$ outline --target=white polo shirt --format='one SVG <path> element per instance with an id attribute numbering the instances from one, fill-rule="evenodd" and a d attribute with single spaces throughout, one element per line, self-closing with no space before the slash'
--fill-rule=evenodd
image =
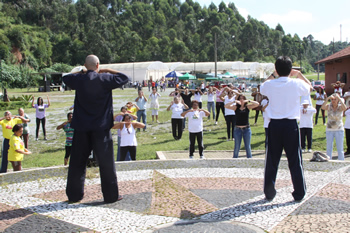
<path id="1" fill-rule="evenodd" d="M 309 105 L 305 110 L 303 107 L 304 106 L 301 106 L 300 111 L 300 115 L 299 128 L 313 128 L 313 116 L 316 112 L 316 109 L 313 107 Z"/>
<path id="2" fill-rule="evenodd" d="M 205 112 L 196 110 L 196 111 L 186 113 L 185 117 L 189 118 L 188 119 L 188 129 L 190 133 L 197 133 L 203 131 L 203 117 L 205 116 Z"/>
<path id="3" fill-rule="evenodd" d="M 226 94 L 224 102 L 225 105 L 229 103 L 234 103 L 231 105 L 236 105 L 235 100 L 235 95 L 231 98 L 229 98 Z M 225 108 L 225 116 L 231 115 L 235 115 L 235 111 L 231 109 Z"/>
<path id="4" fill-rule="evenodd" d="M 260 90 L 261 94 L 267 96 L 269 100 L 269 105 L 265 112 L 266 116 L 271 119 L 300 119 L 300 97 L 305 96 L 310 94 L 310 87 L 305 81 L 295 78 L 282 77 L 273 80 L 269 80 L 260 85 Z"/>

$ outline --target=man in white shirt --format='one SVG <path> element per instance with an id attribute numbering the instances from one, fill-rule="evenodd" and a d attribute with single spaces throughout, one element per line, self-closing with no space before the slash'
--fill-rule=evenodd
<path id="1" fill-rule="evenodd" d="M 188 119 L 188 126 L 190 141 L 190 151 L 189 158 L 193 160 L 193 154 L 195 150 L 195 141 L 197 137 L 197 140 L 200 158 L 203 159 L 204 157 L 203 152 L 204 148 L 203 143 L 203 117 L 207 117 L 211 115 L 210 114 L 209 112 L 203 109 L 199 109 L 199 102 L 193 99 L 192 104 L 192 109 L 182 113 L 181 116 L 183 117 L 187 117 Z"/>
<path id="2" fill-rule="evenodd" d="M 308 95 L 312 87 L 310 81 L 303 76 L 300 71 L 292 70 L 292 62 L 289 57 L 281 56 L 276 60 L 275 65 L 276 71 L 260 86 L 261 94 L 268 96 L 269 102 L 269 106 L 265 112 L 266 116 L 271 119 L 268 128 L 268 141 L 266 149 L 266 155 L 264 181 L 264 192 L 267 200 L 272 200 L 276 194 L 275 184 L 278 167 L 283 149 L 284 149 L 287 156 L 290 171 L 294 188 L 293 196 L 296 201 L 301 201 L 304 197 L 306 192 L 306 188 L 303 171 L 302 160 L 302 154 L 300 144 L 300 136 L 297 121 L 300 117 L 300 97 Z M 281 76 L 277 79 L 274 79 L 276 75 Z M 293 75 L 298 78 L 292 80 Z"/>

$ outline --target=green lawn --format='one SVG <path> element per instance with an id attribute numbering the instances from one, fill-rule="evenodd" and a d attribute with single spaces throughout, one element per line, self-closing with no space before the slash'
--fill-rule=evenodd
<path id="1" fill-rule="evenodd" d="M 316 80 L 314 81 L 318 80 L 318 74 L 316 73 L 312 73 L 310 74 L 306 74 L 305 77 L 306 77 L 310 80 Z M 320 73 L 319 76 L 319 80 L 325 80 L 325 73 Z"/>
<path id="2" fill-rule="evenodd" d="M 47 111 L 47 123 L 48 141 L 43 141 L 41 135 L 38 142 L 34 140 L 35 121 L 32 117 L 31 128 L 31 132 L 29 148 L 34 154 L 25 156 L 23 163 L 23 168 L 38 167 L 45 167 L 58 165 L 62 165 L 65 151 L 64 148 L 65 135 L 63 130 L 56 131 L 55 127 L 65 121 L 68 108 L 72 105 L 74 97 L 74 91 L 62 93 L 57 91 L 47 93 L 50 97 L 52 106 Z M 141 160 L 156 159 L 156 151 L 185 150 L 189 150 L 188 130 L 184 131 L 182 139 L 176 142 L 172 137 L 170 121 L 171 112 L 164 111 L 173 98 L 168 97 L 170 90 L 168 89 L 166 94 L 161 93 L 160 103 L 161 107 L 159 114 L 160 124 L 151 122 L 151 114 L 148 110 L 147 120 L 149 125 L 146 132 L 141 132 L 137 134 L 138 145 L 137 150 L 137 160 Z M 233 150 L 233 142 L 226 142 L 226 125 L 223 117 L 221 113 L 218 125 L 215 125 L 213 120 L 205 120 L 204 125 L 204 142 L 205 150 Z M 253 150 L 264 150 L 265 132 L 263 126 L 263 119 L 260 114 L 257 126 L 252 127 L 252 134 L 251 145 Z M 317 150 L 326 151 L 325 126 L 321 124 L 314 126 L 313 135 L 313 150 Z M 113 92 L 115 105 L 120 105 L 129 101 L 134 101 L 137 95 L 135 89 L 128 89 L 122 90 L 118 89 Z M 27 92 L 27 90 L 14 89 L 9 91 L 9 95 L 34 94 L 36 97 L 43 96 L 46 103 L 46 94 L 35 92 Z M 253 125 L 254 121 L 255 111 L 252 111 L 250 115 L 250 123 Z M 28 113 L 34 113 L 34 109 L 31 108 L 24 110 Z M 116 156 L 117 142 L 115 139 L 115 154 Z M 145 95 L 149 94 L 148 90 L 145 90 Z M 115 112 L 119 111 L 119 107 L 116 107 Z M 202 106 L 207 106 L 205 101 Z M 321 118 L 318 123 L 322 123 Z M 113 130 L 113 134 L 118 133 Z M 246 94 L 250 97 L 250 93 Z"/>

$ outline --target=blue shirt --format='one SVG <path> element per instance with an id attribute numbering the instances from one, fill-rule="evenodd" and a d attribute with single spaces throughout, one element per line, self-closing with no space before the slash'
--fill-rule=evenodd
<path id="1" fill-rule="evenodd" d="M 67 86 L 76 91 L 75 93 L 74 108 L 74 116 L 72 120 L 71 127 L 76 130 L 85 132 L 90 131 L 110 129 L 113 125 L 113 109 L 112 90 L 121 86 L 129 82 L 128 78 L 125 74 L 121 73 L 114 74 L 102 73 L 101 74 L 90 70 L 85 73 L 70 74 L 63 77 L 63 81 Z"/>
<path id="2" fill-rule="evenodd" d="M 142 97 L 137 100 L 139 101 L 136 101 L 137 97 L 135 100 L 137 105 L 138 106 L 140 110 L 146 110 L 147 104 L 147 102 L 146 102 L 144 97 L 142 95 Z"/>

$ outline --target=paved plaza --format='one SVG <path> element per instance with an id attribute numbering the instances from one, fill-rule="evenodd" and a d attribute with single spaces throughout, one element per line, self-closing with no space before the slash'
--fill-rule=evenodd
<path id="1" fill-rule="evenodd" d="M 286 159 L 281 160 L 276 186 L 278 192 L 274 200 L 269 202 L 264 199 L 263 188 L 264 158 L 249 159 L 243 158 L 236 159 L 228 158 L 208 158 L 203 160 L 171 159 L 162 160 L 125 162 L 116 163 L 120 193 L 125 198 L 117 203 L 107 204 L 103 202 L 100 187 L 100 181 L 97 168 L 88 168 L 85 186 L 85 197 L 80 203 L 68 204 L 65 190 L 67 167 L 59 167 L 31 170 L 0 175 L 0 232 L 159 232 L 163 233 L 170 232 L 349 232 L 350 226 L 350 163 L 334 161 L 326 162 L 311 162 L 304 160 L 307 194 L 303 201 L 295 202 L 291 194 L 293 189 Z M 170 155 L 163 153 L 165 157 Z M 218 151 L 213 153 L 222 154 Z"/>

